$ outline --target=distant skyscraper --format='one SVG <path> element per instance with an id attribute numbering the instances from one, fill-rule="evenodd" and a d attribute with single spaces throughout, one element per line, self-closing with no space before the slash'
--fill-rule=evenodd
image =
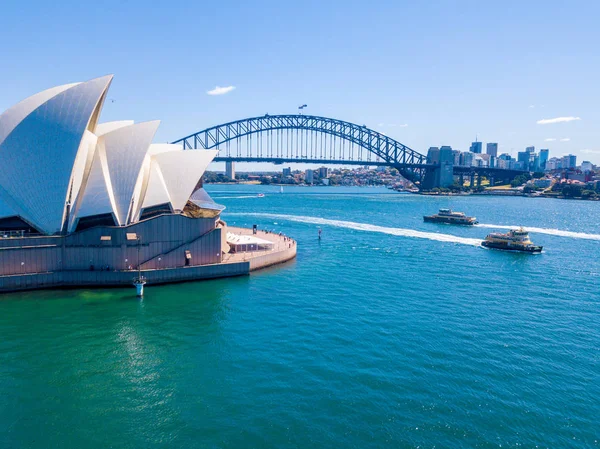
<path id="1" fill-rule="evenodd" d="M 583 161 L 581 165 L 581 171 L 585 173 L 585 172 L 589 172 L 593 170 L 593 166 L 591 162 L 587 161 Z"/>
<path id="2" fill-rule="evenodd" d="M 527 146 L 525 151 L 529 153 L 534 153 L 535 151 L 535 146 L 529 146 L 528 148 Z"/>
<path id="3" fill-rule="evenodd" d="M 318 169 L 319 177 L 322 178 L 327 178 L 328 176 L 328 168 L 326 167 L 321 167 Z"/>
<path id="4" fill-rule="evenodd" d="M 496 143 L 487 143 L 486 148 L 486 153 L 492 156 L 496 157 L 497 155 L 498 148 L 498 144 Z"/>
<path id="5" fill-rule="evenodd" d="M 481 154 L 482 152 L 482 142 L 478 142 L 476 141 L 471 143 L 470 152 L 478 154 Z"/>
<path id="6" fill-rule="evenodd" d="M 539 163 L 541 171 L 546 170 L 546 166 L 549 156 L 549 150 L 547 149 L 541 149 L 539 155 Z"/>
<path id="7" fill-rule="evenodd" d="M 526 152 L 518 152 L 518 156 L 517 161 L 522 164 L 521 165 L 524 171 L 529 169 L 530 152 L 524 151 Z"/>
<path id="8" fill-rule="evenodd" d="M 287 167 L 289 168 L 283 168 L 282 173 L 283 177 L 286 177 L 291 176 L 291 168 Z"/>
<path id="9" fill-rule="evenodd" d="M 571 154 L 562 157 L 562 168 L 564 169 L 568 169 L 575 168 L 576 166 L 576 156 Z"/>

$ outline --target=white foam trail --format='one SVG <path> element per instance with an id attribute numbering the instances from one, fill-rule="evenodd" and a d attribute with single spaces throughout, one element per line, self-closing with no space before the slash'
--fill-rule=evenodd
<path id="1" fill-rule="evenodd" d="M 600 241 L 600 234 L 591 234 L 555 229 L 547 228 L 529 227 L 527 226 L 523 228 L 529 232 L 536 233 L 540 233 L 557 236 L 581 239 L 594 240 Z M 475 226 L 482 227 L 500 229 L 517 229 L 521 226 L 494 225 L 496 224 L 482 224 L 480 223 Z"/>
<path id="2" fill-rule="evenodd" d="M 241 196 L 212 196 L 213 199 L 234 199 L 253 198 L 258 198 L 258 196 L 256 195 L 245 195 Z"/>
<path id="3" fill-rule="evenodd" d="M 331 226 L 356 230 L 361 231 L 382 233 L 397 236 L 419 238 L 443 242 L 464 244 L 467 245 L 478 246 L 482 243 L 480 239 L 458 237 L 453 235 L 418 231 L 409 229 L 384 227 L 375 225 L 337 220 L 333 220 L 316 217 L 279 214 L 259 213 L 229 213 L 228 216 L 236 215 L 241 216 L 257 216 L 267 218 L 287 220 L 297 222 Z"/>

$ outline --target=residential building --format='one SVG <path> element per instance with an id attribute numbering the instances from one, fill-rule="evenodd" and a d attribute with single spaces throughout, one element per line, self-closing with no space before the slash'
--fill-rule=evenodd
<path id="1" fill-rule="evenodd" d="M 292 171 L 290 167 L 286 168 L 283 168 L 282 173 L 282 175 L 284 178 L 292 176 Z"/>

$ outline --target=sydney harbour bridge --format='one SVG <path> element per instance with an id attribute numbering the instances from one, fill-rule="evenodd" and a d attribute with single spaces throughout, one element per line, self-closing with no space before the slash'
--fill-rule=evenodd
<path id="1" fill-rule="evenodd" d="M 441 168 L 439 162 L 428 160 L 427 156 L 408 147 L 400 142 L 370 128 L 341 120 L 317 116 L 297 114 L 279 115 L 267 115 L 239 120 L 211 127 L 172 142 L 181 145 L 187 150 L 220 149 L 216 162 L 268 162 L 277 164 L 288 163 L 310 163 L 326 165 L 334 165 L 389 166 L 397 169 L 402 176 L 420 186 L 426 178 L 435 179 L 432 175 Z M 523 171 L 483 167 L 460 166 L 447 161 L 445 169 L 451 169 L 454 175 L 470 179 L 473 186 L 475 178 L 479 184 L 482 177 L 505 181 L 512 179 Z M 430 183 L 430 187 L 436 187 L 435 183 Z"/>

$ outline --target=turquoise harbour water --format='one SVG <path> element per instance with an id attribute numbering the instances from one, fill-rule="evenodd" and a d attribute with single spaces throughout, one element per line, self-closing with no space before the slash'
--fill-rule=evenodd
<path id="1" fill-rule="evenodd" d="M 223 218 L 231 225 L 262 227 L 285 233 L 298 239 L 298 256 L 295 261 L 239 278 L 147 288 L 144 300 L 135 299 L 134 289 L 45 291 L 0 296 L 0 448 L 256 448 L 549 447 L 599 447 L 600 433 L 600 203 L 527 198 L 429 197 L 393 193 L 384 189 L 288 188 L 281 195 L 277 186 L 206 186 L 215 200 L 228 206 Z M 542 255 L 516 254 L 484 249 L 477 244 L 487 233 L 502 225 L 540 228 L 530 234 L 535 244 L 545 245 Z M 442 206 L 474 214 L 484 226 L 469 228 L 423 223 L 421 215 L 435 212 Z"/>

